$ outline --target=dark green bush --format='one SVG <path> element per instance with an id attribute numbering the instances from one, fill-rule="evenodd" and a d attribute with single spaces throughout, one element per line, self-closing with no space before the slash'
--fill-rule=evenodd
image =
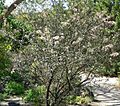
<path id="1" fill-rule="evenodd" d="M 21 76 L 17 71 L 16 69 L 16 71 L 10 74 L 11 80 L 16 82 L 20 82 L 20 84 L 23 80 L 21 77 Z"/>
<path id="2" fill-rule="evenodd" d="M 0 101 L 2 101 L 6 98 L 8 98 L 8 95 L 5 93 L 0 93 Z"/>
<path id="3" fill-rule="evenodd" d="M 21 84 L 14 82 L 8 82 L 10 83 L 6 84 L 5 88 L 5 92 L 9 94 L 10 95 L 20 95 L 24 93 L 24 86 Z"/>
<path id="4" fill-rule="evenodd" d="M 39 86 L 33 89 L 30 89 L 25 92 L 24 100 L 28 102 L 32 102 L 37 104 L 41 103 L 40 104 L 44 103 L 45 98 L 43 97 L 45 97 L 45 93 L 46 91 L 45 86 Z"/>
<path id="5" fill-rule="evenodd" d="M 66 103 L 69 104 L 87 104 L 91 102 L 92 101 L 90 97 L 86 96 L 85 97 L 79 96 L 71 95 L 66 98 Z"/>
<path id="6" fill-rule="evenodd" d="M 4 97 L 2 93 L 0 93 L 0 101 L 4 100 Z"/>

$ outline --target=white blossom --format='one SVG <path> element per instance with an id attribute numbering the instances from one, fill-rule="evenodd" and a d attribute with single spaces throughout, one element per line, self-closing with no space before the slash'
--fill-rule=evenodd
<path id="1" fill-rule="evenodd" d="M 59 36 L 57 36 L 53 37 L 54 40 L 58 40 L 59 38 Z"/>
<path id="2" fill-rule="evenodd" d="M 119 53 L 117 52 L 115 52 L 109 55 L 112 57 L 115 57 L 119 55 Z"/>

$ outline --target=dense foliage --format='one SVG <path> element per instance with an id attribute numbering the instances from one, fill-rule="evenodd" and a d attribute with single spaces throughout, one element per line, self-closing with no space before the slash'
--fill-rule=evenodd
<path id="1" fill-rule="evenodd" d="M 10 10 L 8 6 L 6 11 L 5 1 L 0 0 L 0 15 L 3 18 L 0 18 L 0 56 L 0 80 L 1 84 L 0 88 L 1 92 L 5 92 L 11 95 L 15 94 L 20 95 L 26 90 L 24 99 L 25 101 L 34 102 L 39 105 L 41 103 L 45 104 L 48 106 L 56 106 L 66 104 L 76 104 L 86 103 L 86 100 L 91 101 L 90 94 L 89 93 L 83 97 L 81 94 L 82 90 L 86 87 L 86 84 L 83 84 L 87 81 L 87 77 L 83 82 L 82 77 L 83 73 L 89 76 L 91 73 L 96 75 L 117 76 L 120 71 L 120 51 L 119 47 L 120 29 L 120 11 L 119 0 L 58 0 L 50 1 L 44 0 L 30 1 L 18 0 L 14 1 L 18 4 L 22 2 L 21 6 L 22 6 L 26 9 L 17 8 L 15 12 L 4 12 Z M 45 8 L 41 10 L 36 8 L 40 6 Z"/>

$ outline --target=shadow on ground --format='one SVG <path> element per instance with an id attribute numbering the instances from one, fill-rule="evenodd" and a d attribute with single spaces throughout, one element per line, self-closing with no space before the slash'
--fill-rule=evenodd
<path id="1" fill-rule="evenodd" d="M 100 83 L 99 81 L 97 82 L 92 83 L 92 90 L 94 94 L 95 98 L 95 100 L 101 101 L 98 103 L 99 102 L 93 102 L 94 105 L 96 103 L 96 106 L 120 106 L 120 89 L 115 87 L 115 85 L 112 85 L 106 81 L 102 81 L 102 79 Z"/>

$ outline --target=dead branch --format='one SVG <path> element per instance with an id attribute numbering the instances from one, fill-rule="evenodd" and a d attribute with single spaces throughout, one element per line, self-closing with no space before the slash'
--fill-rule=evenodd
<path id="1" fill-rule="evenodd" d="M 11 13 L 14 9 L 16 9 L 17 6 L 25 0 L 17 0 L 15 1 L 8 7 L 6 12 L 4 13 L 6 14 L 1 15 L 0 18 L 0 23 L 3 23 L 4 22 L 4 18 L 7 18 Z"/>

